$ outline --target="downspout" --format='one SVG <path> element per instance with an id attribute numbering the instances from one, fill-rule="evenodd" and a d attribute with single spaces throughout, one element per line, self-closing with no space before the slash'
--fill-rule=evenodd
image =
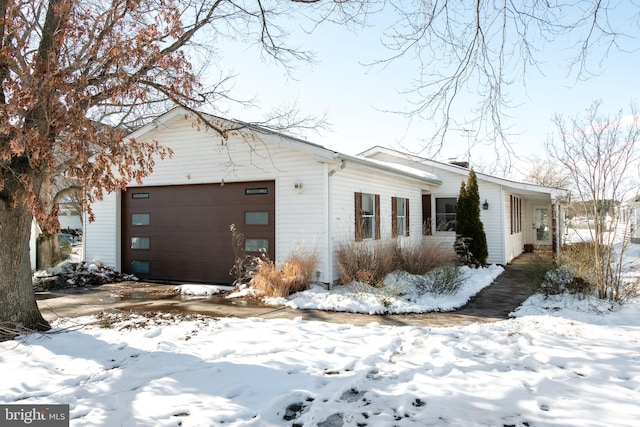
<path id="1" fill-rule="evenodd" d="M 87 209 L 83 207 L 82 214 L 82 261 L 86 263 L 87 261 L 87 250 L 86 245 L 87 237 L 86 239 L 87 234 L 88 216 Z"/>
<path id="2" fill-rule="evenodd" d="M 326 223 L 327 231 L 327 269 L 326 267 L 327 275 L 327 286 L 330 291 L 333 281 L 333 267 L 334 263 L 333 254 L 333 236 L 332 232 L 333 228 L 332 193 L 332 182 L 331 177 L 337 172 L 345 168 L 346 164 L 346 160 L 341 160 L 341 164 L 337 167 L 327 172 L 327 198 L 326 202 L 327 210 L 327 219 Z"/>

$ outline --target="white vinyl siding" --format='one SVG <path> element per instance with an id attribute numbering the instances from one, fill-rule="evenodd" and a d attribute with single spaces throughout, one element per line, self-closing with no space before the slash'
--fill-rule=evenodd
<path id="1" fill-rule="evenodd" d="M 120 261 L 119 257 L 120 251 L 120 212 L 119 193 L 111 193 L 104 196 L 102 201 L 94 203 L 91 207 L 96 219 L 96 222 L 89 222 L 86 217 L 83 222 L 84 224 L 83 243 L 84 247 L 83 253 L 85 262 L 98 262 L 120 270 Z"/>
<path id="2" fill-rule="evenodd" d="M 328 237 L 324 220 L 326 201 L 324 188 L 326 168 L 313 154 L 291 148 L 276 135 L 266 135 L 245 139 L 239 136 L 233 136 L 224 141 L 213 131 L 198 131 L 181 114 L 170 121 L 158 126 L 158 130 L 149 134 L 144 138 L 157 140 L 160 145 L 171 148 L 174 157 L 167 159 L 157 159 L 153 173 L 144 179 L 141 186 L 197 184 L 275 180 L 276 188 L 276 246 L 277 261 L 282 261 L 291 253 L 303 249 L 317 252 L 319 258 L 318 269 L 323 275 Z M 115 236 L 121 235 L 118 224 L 120 212 L 114 195 L 108 195 L 104 201 L 94 204 L 93 208 L 96 215 L 96 223 L 86 224 L 87 242 L 85 259 L 90 260 L 96 258 L 107 265 L 120 269 L 119 244 Z M 295 183 L 302 184 L 302 190 L 295 188 Z"/>
<path id="3" fill-rule="evenodd" d="M 431 189 L 429 185 L 419 181 L 375 171 L 354 164 L 348 163 L 344 169 L 336 168 L 339 164 L 332 165 L 335 172 L 329 179 L 330 208 L 329 217 L 329 228 L 331 232 L 331 251 L 333 252 L 339 243 L 354 242 L 355 228 L 354 192 L 380 195 L 380 236 L 381 240 L 393 238 L 391 217 L 392 213 L 392 197 L 400 197 L 409 200 L 409 230 L 421 230 L 422 224 L 422 217 L 421 206 L 422 192 Z M 418 242 L 422 237 L 421 233 L 411 233 L 402 241 L 411 242 Z M 339 279 L 339 275 L 335 260 L 331 261 L 332 281 Z"/>
<path id="4" fill-rule="evenodd" d="M 432 223 L 433 235 L 424 237 L 426 240 L 452 246 L 455 239 L 455 231 L 438 231 L 435 226 L 436 198 L 458 198 L 461 183 L 466 182 L 468 175 L 468 170 L 450 165 L 444 165 L 437 167 L 432 164 L 422 164 L 397 156 L 385 153 L 376 153 L 372 158 L 383 161 L 399 163 L 435 174 L 443 183 L 439 186 L 434 187 L 431 192 L 432 206 Z M 479 195 L 482 204 L 486 200 L 490 206 L 488 210 L 480 209 L 481 217 L 487 238 L 488 252 L 488 262 L 504 264 L 508 261 L 505 256 L 504 233 L 503 226 L 505 222 L 504 209 L 503 190 L 501 185 L 483 180 L 482 176 L 478 176 Z"/>

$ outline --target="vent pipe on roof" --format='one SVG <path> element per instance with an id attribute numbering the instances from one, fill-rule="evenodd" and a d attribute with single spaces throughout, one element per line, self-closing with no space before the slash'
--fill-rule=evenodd
<path id="1" fill-rule="evenodd" d="M 469 162 L 465 161 L 457 161 L 453 160 L 449 162 L 450 164 L 468 169 L 469 167 Z"/>

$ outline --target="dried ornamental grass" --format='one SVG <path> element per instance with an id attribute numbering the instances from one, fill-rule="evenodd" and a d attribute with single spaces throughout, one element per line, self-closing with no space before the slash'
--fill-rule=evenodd
<path id="1" fill-rule="evenodd" d="M 451 247 L 438 243 L 428 245 L 422 242 L 401 246 L 398 251 L 399 263 L 399 268 L 408 273 L 415 275 L 424 275 L 436 268 L 454 265 L 456 260 L 454 252 Z"/>
<path id="2" fill-rule="evenodd" d="M 274 297 L 286 297 L 294 293 L 307 289 L 313 277 L 317 263 L 317 254 L 314 252 L 307 252 L 303 251 L 290 255 L 282 264 L 278 264 L 269 259 L 264 253 L 262 257 L 255 259 L 255 272 L 249 283 L 256 293 L 260 295 Z"/>
<path id="3" fill-rule="evenodd" d="M 378 287 L 382 285 L 385 277 L 390 273 L 396 270 L 398 265 L 397 258 L 398 247 L 395 240 L 390 240 L 386 241 L 364 242 L 343 242 L 338 244 L 335 254 L 341 278 L 342 284 L 348 284 L 354 281 L 366 280 L 367 284 Z"/>

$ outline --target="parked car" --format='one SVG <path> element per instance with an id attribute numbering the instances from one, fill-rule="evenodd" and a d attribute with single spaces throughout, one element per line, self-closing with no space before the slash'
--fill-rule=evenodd
<path id="1" fill-rule="evenodd" d="M 75 242 L 75 238 L 73 235 L 64 233 L 58 233 L 57 238 L 58 236 L 58 242 L 60 247 L 62 247 L 67 244 L 70 246 L 74 244 Z"/>

